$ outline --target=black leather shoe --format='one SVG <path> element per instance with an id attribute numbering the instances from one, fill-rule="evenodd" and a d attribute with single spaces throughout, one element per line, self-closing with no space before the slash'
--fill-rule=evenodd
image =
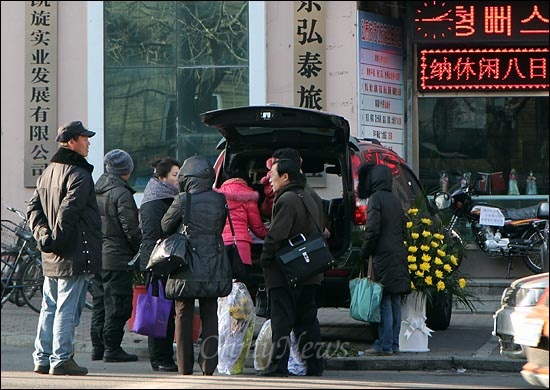
<path id="1" fill-rule="evenodd" d="M 105 351 L 104 356 L 103 358 L 104 362 L 131 362 L 136 361 L 138 360 L 138 356 L 133 354 L 130 354 L 126 352 L 121 348 L 117 348 L 116 350 L 112 351 Z"/>
<path id="2" fill-rule="evenodd" d="M 102 360 L 104 357 L 104 351 L 103 349 L 99 349 L 93 348 L 92 351 L 91 356 L 91 360 L 93 361 Z"/>
<path id="3" fill-rule="evenodd" d="M 324 374 L 321 372 L 311 371 L 310 373 L 309 369 L 306 374 L 306 376 L 313 376 L 320 377 Z"/>
<path id="4" fill-rule="evenodd" d="M 171 372 L 177 372 L 178 370 L 178 368 L 176 364 L 172 362 L 173 363 L 163 363 L 156 365 L 152 365 L 152 367 L 154 371 Z"/>
<path id="5" fill-rule="evenodd" d="M 42 365 L 36 364 L 35 363 L 33 372 L 40 374 L 48 374 L 49 372 L 50 367 L 48 363 L 48 365 Z"/>
<path id="6" fill-rule="evenodd" d="M 363 352 L 367 355 L 376 356 L 388 356 L 393 354 L 395 352 L 391 351 L 386 351 L 378 350 L 374 348 L 372 348 Z"/>
<path id="7" fill-rule="evenodd" d="M 266 369 L 257 373 L 258 376 L 271 377 L 288 377 L 289 375 L 288 370 L 281 370 L 277 369 L 273 366 L 269 365 Z"/>

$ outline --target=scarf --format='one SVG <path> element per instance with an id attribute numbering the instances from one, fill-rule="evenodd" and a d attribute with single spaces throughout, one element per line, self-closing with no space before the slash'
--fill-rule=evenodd
<path id="1" fill-rule="evenodd" d="M 171 184 L 167 182 L 162 181 L 155 177 L 154 177 L 149 180 L 146 186 L 144 193 L 142 204 L 152 201 L 160 199 L 173 198 L 179 193 L 178 187 Z"/>

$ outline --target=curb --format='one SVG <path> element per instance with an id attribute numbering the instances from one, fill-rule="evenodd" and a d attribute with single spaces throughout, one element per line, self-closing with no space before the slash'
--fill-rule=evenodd
<path id="1" fill-rule="evenodd" d="M 338 371 L 363 370 L 417 371 L 422 370 L 434 371 L 441 370 L 464 370 L 510 372 L 520 372 L 526 361 L 508 359 L 499 357 L 490 359 L 475 357 L 460 357 L 452 355 L 427 355 L 423 353 L 401 353 L 396 356 L 362 357 L 333 357 L 325 359 L 325 369 Z M 34 339 L 13 334 L 2 334 L 1 339 L 1 346 L 27 347 L 34 348 Z M 135 354 L 141 359 L 148 359 L 149 355 L 146 338 L 123 343 L 123 347 L 126 352 Z M 91 353 L 91 346 L 88 342 L 75 341 L 75 352 L 86 353 Z M 244 368 L 254 368 L 253 352 L 250 351 L 244 362 Z M 199 345 L 194 345 L 197 352 Z"/>
<path id="2" fill-rule="evenodd" d="M 510 372 L 519 372 L 525 363 L 524 361 L 516 360 L 492 359 L 492 360 L 476 358 L 459 357 L 446 355 L 443 356 L 439 355 L 416 357 L 400 354 L 400 356 L 394 356 L 370 358 L 331 358 L 326 361 L 326 369 L 333 370 L 376 370 L 411 371 L 426 370 L 430 371 L 445 370 L 466 370 L 487 371 Z"/>

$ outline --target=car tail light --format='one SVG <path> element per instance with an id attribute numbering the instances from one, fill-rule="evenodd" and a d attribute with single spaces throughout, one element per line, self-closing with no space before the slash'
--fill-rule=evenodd
<path id="1" fill-rule="evenodd" d="M 349 275 L 349 271 L 342 269 L 331 269 L 333 270 L 328 270 L 324 272 L 324 275 L 330 277 L 346 277 Z"/>
<path id="2" fill-rule="evenodd" d="M 357 225 L 365 225 L 367 217 L 367 203 L 365 200 L 361 200 L 356 198 L 355 200 L 354 217 L 354 224 Z"/>
<path id="3" fill-rule="evenodd" d="M 358 172 L 361 165 L 361 158 L 357 155 L 353 154 L 351 157 L 351 163 L 353 179 L 354 189 L 354 217 L 353 221 L 355 225 L 364 225 L 366 222 L 366 216 L 367 204 L 365 200 L 361 200 L 357 198 Z"/>
<path id="4" fill-rule="evenodd" d="M 358 179 L 358 173 L 361 166 L 361 160 L 359 156 L 355 154 L 351 154 L 351 165 L 352 175 L 354 182 L 354 188 L 355 190 L 357 185 Z"/>

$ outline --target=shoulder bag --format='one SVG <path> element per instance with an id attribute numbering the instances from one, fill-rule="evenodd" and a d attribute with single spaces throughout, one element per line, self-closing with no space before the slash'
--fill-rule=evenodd
<path id="1" fill-rule="evenodd" d="M 366 322 L 372 322 L 376 323 L 381 321 L 380 310 L 381 298 L 382 300 L 383 285 L 373 280 L 373 272 L 372 257 L 370 255 L 367 273 L 367 278 L 363 277 L 363 267 L 361 267 L 360 276 L 349 281 L 349 286 L 351 299 L 350 308 L 350 317 L 356 320 Z"/>
<path id="2" fill-rule="evenodd" d="M 271 314 L 270 313 L 270 304 L 269 300 L 270 298 L 268 294 L 267 290 L 265 286 L 260 286 L 257 290 L 255 297 L 255 312 L 257 317 L 270 318 Z"/>
<path id="3" fill-rule="evenodd" d="M 289 285 L 293 286 L 317 274 L 335 267 L 336 263 L 329 249 L 325 239 L 312 211 L 307 206 L 303 199 L 303 195 L 299 193 L 297 194 L 304 206 L 315 222 L 319 232 L 307 237 L 303 234 L 299 234 L 288 239 L 288 245 L 276 252 L 275 256 L 280 263 Z"/>
<path id="4" fill-rule="evenodd" d="M 151 271 L 156 274 L 163 275 L 167 275 L 183 267 L 188 265 L 187 253 L 188 249 L 187 228 L 189 221 L 191 194 L 186 193 L 186 206 L 184 211 L 183 224 L 181 230 L 163 239 L 159 239 L 156 244 L 151 253 L 146 269 Z"/>
<path id="5" fill-rule="evenodd" d="M 233 243 L 229 245 L 225 245 L 225 249 L 230 260 L 232 273 L 232 277 L 238 281 L 243 281 L 246 277 L 247 272 L 240 256 L 236 242 L 235 233 L 228 205 L 226 203 L 227 214 L 233 239 Z"/>
<path id="6" fill-rule="evenodd" d="M 136 304 L 135 317 L 131 331 L 138 334 L 150 336 L 158 338 L 162 338 L 166 337 L 168 321 L 173 301 L 165 298 L 164 288 L 160 279 L 157 279 L 158 285 L 158 297 L 153 296 L 152 287 L 153 279 L 147 288 L 147 293 L 138 295 Z"/>

